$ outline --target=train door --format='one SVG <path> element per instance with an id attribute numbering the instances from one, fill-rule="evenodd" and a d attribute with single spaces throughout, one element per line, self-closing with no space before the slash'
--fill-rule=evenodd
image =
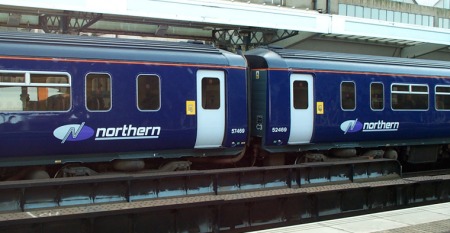
<path id="1" fill-rule="evenodd" d="M 313 96 L 313 79 L 312 75 L 306 74 L 292 74 L 290 78 L 290 134 L 288 144 L 300 144 L 309 143 L 311 139 L 313 131 L 313 119 L 314 115 Z"/>
<path id="2" fill-rule="evenodd" d="M 225 76 L 223 71 L 199 70 L 197 74 L 197 134 L 195 148 L 216 148 L 221 146 L 224 138 L 225 126 Z"/>

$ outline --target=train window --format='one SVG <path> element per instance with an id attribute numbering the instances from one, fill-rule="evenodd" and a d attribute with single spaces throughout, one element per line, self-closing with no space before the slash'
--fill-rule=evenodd
<path id="1" fill-rule="evenodd" d="M 342 82 L 341 85 L 341 106 L 343 110 L 354 110 L 356 107 L 356 98 L 355 94 L 356 92 L 355 87 L 355 83 L 353 82 Z"/>
<path id="2" fill-rule="evenodd" d="M 27 111 L 27 107 L 29 102 L 28 92 L 28 88 L 26 87 L 14 86 L 5 86 L 1 85 L 0 88 L 0 110 L 3 111 Z"/>
<path id="3" fill-rule="evenodd" d="M 105 111 L 111 109 L 111 78 L 108 74 L 94 73 L 89 73 L 86 77 L 86 106 L 88 110 L 93 111 Z"/>
<path id="4" fill-rule="evenodd" d="M 405 92 L 409 92 L 409 85 L 404 85 L 396 84 L 398 85 L 393 85 L 392 87 L 392 91 Z"/>
<path id="5" fill-rule="evenodd" d="M 213 78 L 207 77 L 202 79 L 202 107 L 205 109 L 219 109 L 220 107 L 220 80 L 217 78 Z"/>
<path id="6" fill-rule="evenodd" d="M 411 86 L 411 91 L 413 92 L 417 92 L 428 93 L 428 86 Z"/>
<path id="7" fill-rule="evenodd" d="M 435 105 L 437 110 L 450 110 L 450 86 L 436 86 L 436 91 Z"/>
<path id="8" fill-rule="evenodd" d="M 392 109 L 397 110 L 428 110 L 428 99 L 429 93 L 427 85 L 409 84 L 393 84 L 391 87 L 391 93 Z"/>
<path id="9" fill-rule="evenodd" d="M 4 84 L 9 83 L 25 83 L 25 74 L 23 73 L 0 73 L 0 83 Z"/>
<path id="10" fill-rule="evenodd" d="M 295 109 L 307 109 L 308 107 L 308 83 L 305 81 L 294 81 L 293 85 L 293 104 Z"/>
<path id="11" fill-rule="evenodd" d="M 69 82 L 68 77 L 66 76 L 60 75 L 56 75 L 38 74 L 30 74 L 30 82 L 33 83 L 54 83 L 56 84 L 61 83 L 68 84 Z"/>
<path id="12" fill-rule="evenodd" d="M 160 107 L 160 80 L 158 76 L 154 75 L 139 75 L 137 83 L 138 101 L 138 108 L 141 110 L 158 110 Z"/>
<path id="13" fill-rule="evenodd" d="M 0 72 L 0 111 L 66 111 L 70 109 L 71 105 L 71 89 L 69 76 L 65 74 L 38 72 L 27 72 L 23 71 L 13 72 Z"/>
<path id="14" fill-rule="evenodd" d="M 370 89 L 371 99 L 371 108 L 374 110 L 380 110 L 384 109 L 384 87 L 382 83 L 371 83 Z"/>

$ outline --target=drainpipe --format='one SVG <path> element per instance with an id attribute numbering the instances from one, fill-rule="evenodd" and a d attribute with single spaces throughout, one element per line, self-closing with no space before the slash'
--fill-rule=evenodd
<path id="1" fill-rule="evenodd" d="M 326 12 L 327 14 L 331 14 L 330 10 L 331 0 L 327 0 L 326 5 Z"/>

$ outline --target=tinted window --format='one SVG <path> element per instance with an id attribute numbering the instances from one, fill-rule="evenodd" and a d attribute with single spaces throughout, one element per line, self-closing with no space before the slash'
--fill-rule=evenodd
<path id="1" fill-rule="evenodd" d="M 428 109 L 428 86 L 424 85 L 410 84 L 393 84 L 392 87 L 391 94 L 392 108 L 395 110 L 424 110 Z"/>
<path id="2" fill-rule="evenodd" d="M 351 82 L 342 82 L 341 85 L 341 106 L 343 110 L 353 110 L 356 108 L 355 83 Z"/>
<path id="3" fill-rule="evenodd" d="M 220 80 L 217 78 L 203 78 L 202 81 L 202 107 L 205 109 L 219 109 L 220 107 Z"/>
<path id="4" fill-rule="evenodd" d="M 436 86 L 436 92 L 435 103 L 436 109 L 441 110 L 450 110 L 450 86 Z"/>
<path id="5" fill-rule="evenodd" d="M 293 104 L 295 109 L 307 109 L 308 107 L 308 83 L 305 81 L 294 81 L 293 85 Z"/>
<path id="6" fill-rule="evenodd" d="M 158 110 L 160 107 L 160 80 L 158 76 L 154 75 L 140 75 L 137 82 L 138 102 L 138 108 L 141 110 Z"/>
<path id="7" fill-rule="evenodd" d="M 111 109 L 111 77 L 107 74 L 101 74 L 91 73 L 86 76 L 86 101 L 87 109 L 91 111 L 103 111 Z"/>
<path id="8" fill-rule="evenodd" d="M 379 110 L 384 109 L 384 88 L 382 83 L 372 83 L 370 87 L 371 99 L 371 108 L 375 110 Z"/>

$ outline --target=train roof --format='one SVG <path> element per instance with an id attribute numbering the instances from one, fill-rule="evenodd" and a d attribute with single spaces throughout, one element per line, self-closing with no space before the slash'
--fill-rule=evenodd
<path id="1" fill-rule="evenodd" d="M 252 68 L 272 68 L 330 70 L 368 72 L 391 73 L 423 75 L 429 75 L 450 76 L 450 62 L 442 61 L 418 59 L 389 57 L 354 54 L 324 52 L 288 49 L 272 48 L 257 48 L 246 53 L 247 60 Z"/>
<path id="2" fill-rule="evenodd" d="M 241 56 L 203 44 L 187 42 L 175 42 L 129 39 L 108 38 L 98 37 L 48 34 L 12 32 L 0 32 L 0 55 L 7 56 L 20 56 L 87 59 L 115 60 L 162 62 L 200 64 L 246 67 L 245 61 Z"/>

